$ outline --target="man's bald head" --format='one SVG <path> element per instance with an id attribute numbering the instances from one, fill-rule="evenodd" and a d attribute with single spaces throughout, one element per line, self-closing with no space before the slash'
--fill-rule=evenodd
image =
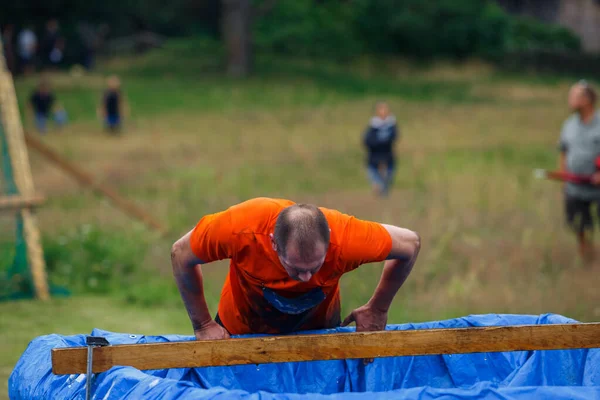
<path id="1" fill-rule="evenodd" d="M 568 100 L 570 108 L 574 111 L 580 111 L 586 108 L 594 108 L 597 98 L 597 94 L 594 88 L 585 80 L 581 80 L 572 86 L 569 93 L 569 98 Z"/>
<path id="2" fill-rule="evenodd" d="M 282 210 L 277 218 L 273 235 L 273 240 L 280 255 L 286 257 L 290 246 L 293 247 L 294 251 L 299 258 L 307 262 L 314 260 L 316 253 L 321 249 L 327 250 L 330 239 L 330 229 L 326 218 L 322 211 L 316 206 L 308 204 L 295 204 Z"/>

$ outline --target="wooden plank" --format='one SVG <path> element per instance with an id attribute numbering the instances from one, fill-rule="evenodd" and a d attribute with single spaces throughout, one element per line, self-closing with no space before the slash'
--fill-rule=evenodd
<path id="1" fill-rule="evenodd" d="M 36 207 L 41 205 L 45 202 L 45 198 L 41 195 L 31 196 L 17 196 L 13 195 L 9 196 L 0 197 L 0 210 L 9 209 L 15 209 Z"/>
<path id="2" fill-rule="evenodd" d="M 581 324 L 527 325 L 520 326 L 370 332 L 317 335 L 298 335 L 237 339 L 109 346 L 94 349 L 93 372 L 103 372 L 114 366 L 131 366 L 140 370 L 218 366 L 323 360 L 372 358 L 381 357 L 533 350 L 571 349 L 600 347 L 600 323 Z M 57 348 L 52 350 L 53 373 L 58 375 L 86 373 L 87 351 L 85 347 L 72 348 Z"/>
<path id="3" fill-rule="evenodd" d="M 26 144 L 54 163 L 77 180 L 80 184 L 90 187 L 95 191 L 109 198 L 116 206 L 129 215 L 140 220 L 150 227 L 158 231 L 162 234 L 166 234 L 167 232 L 163 225 L 146 212 L 133 203 L 127 200 L 120 195 L 113 189 L 105 185 L 98 183 L 94 177 L 67 160 L 41 141 L 31 135 L 25 134 Z"/>
<path id="4" fill-rule="evenodd" d="M 23 136 L 23 132 L 13 79 L 5 64 L 2 47 L 0 44 L 0 119 L 5 129 L 6 140 L 15 182 L 21 196 L 31 196 L 35 195 L 33 182 L 27 150 Z M 24 233 L 27 250 L 27 260 L 34 286 L 36 297 L 41 300 L 48 300 L 50 296 L 46 272 L 46 266 L 43 254 L 37 220 L 31 209 L 21 209 L 20 213 L 24 226 Z"/>

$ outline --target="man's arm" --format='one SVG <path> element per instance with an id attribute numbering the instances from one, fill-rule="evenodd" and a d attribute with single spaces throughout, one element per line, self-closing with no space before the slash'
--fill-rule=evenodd
<path id="1" fill-rule="evenodd" d="M 201 264 L 205 264 L 193 252 L 191 248 L 190 239 L 192 232 L 190 231 L 180 239 L 172 246 L 171 255 L 171 260 L 173 272 L 179 290 L 193 327 L 195 335 L 198 340 L 219 339 L 229 338 L 229 335 L 226 330 L 215 322 L 212 318 L 205 299 L 203 288 L 203 280 Z"/>
<path id="2" fill-rule="evenodd" d="M 363 143 L 365 147 L 369 150 L 370 150 L 377 145 L 377 138 L 375 134 L 374 133 L 374 128 L 370 126 L 365 130 L 365 131 L 363 135 Z"/>
<path id="3" fill-rule="evenodd" d="M 416 232 L 394 226 L 382 224 L 391 237 L 392 245 L 379 283 L 371 299 L 363 306 L 353 311 L 344 321 L 341 325 L 347 325 L 352 322 L 356 322 L 357 331 L 365 331 L 384 330 L 387 323 L 387 313 L 394 297 L 411 272 L 417 258 L 420 248 L 420 238 Z"/>
<path id="4" fill-rule="evenodd" d="M 559 157 L 559 163 L 558 167 L 560 172 L 568 172 L 567 169 L 566 155 L 568 150 L 566 128 L 566 123 L 564 123 L 561 132 L 558 145 Z M 561 186 L 564 192 L 566 183 L 564 181 Z"/>
<path id="5" fill-rule="evenodd" d="M 398 124 L 394 124 L 392 128 L 392 133 L 391 138 L 392 142 L 400 142 L 401 137 L 400 137 L 399 133 L 399 129 L 397 125 Z"/>
<path id="6" fill-rule="evenodd" d="M 394 226 L 382 224 L 391 237 L 392 245 L 386 261 L 380 281 L 371 299 L 363 306 L 356 309 L 341 323 L 343 327 L 355 321 L 357 332 L 385 330 L 389 308 L 395 295 L 406 280 L 414 265 L 420 249 L 420 238 L 416 232 Z M 374 360 L 367 359 L 363 363 L 368 364 Z"/>
<path id="7" fill-rule="evenodd" d="M 559 154 L 559 171 L 562 172 L 567 172 L 566 163 L 566 151 L 562 150 L 561 150 Z M 561 186 L 563 191 L 564 191 L 566 183 L 562 181 Z"/>
<path id="8" fill-rule="evenodd" d="M 416 261 L 420 248 L 420 238 L 416 232 L 390 225 L 383 225 L 390 235 L 392 239 L 392 248 L 386 262 L 385 263 L 381 279 L 372 297 L 368 303 L 377 310 L 387 313 L 394 297 L 409 275 Z"/>

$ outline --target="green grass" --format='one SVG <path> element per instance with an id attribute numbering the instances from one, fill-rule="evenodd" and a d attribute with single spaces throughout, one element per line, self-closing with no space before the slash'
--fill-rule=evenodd
<path id="1" fill-rule="evenodd" d="M 136 106 L 136 116 L 153 116 L 157 113 L 194 111 L 202 113 L 213 112 L 234 112 L 240 109 L 280 109 L 285 107 L 316 106 L 335 103 L 340 104 L 351 98 L 373 95 L 382 96 L 400 96 L 417 101 L 439 101 L 452 102 L 485 100 L 469 95 L 470 83 L 455 81 L 433 81 L 406 76 L 390 81 L 387 76 L 362 76 L 350 70 L 346 71 L 338 66 L 319 62 L 303 63 L 286 60 L 267 55 L 257 57 L 256 74 L 251 78 L 243 81 L 224 77 L 220 66 L 221 52 L 212 42 L 170 42 L 164 49 L 134 59 L 125 63 L 117 61 L 112 62 L 102 71 L 106 74 L 117 73 L 124 79 L 127 96 Z M 102 91 L 101 80 L 95 80 L 93 85 L 84 77 L 56 82 L 61 91 L 61 101 L 70 112 L 75 122 L 94 119 L 95 108 Z M 19 93 L 20 105 L 24 105 L 35 79 L 21 84 Z M 192 57 L 192 53 L 200 53 L 205 57 Z"/>
<path id="2" fill-rule="evenodd" d="M 147 210 L 168 226 L 170 234 L 160 238 L 101 198 L 80 187 L 33 151 L 30 155 L 36 188 L 50 199 L 38 213 L 52 283 L 71 289 L 76 296 L 43 304 L 28 301 L 0 305 L 0 339 L 3 343 L 0 382 L 4 382 L 29 341 L 42 333 L 86 333 L 95 328 L 147 334 L 190 333 L 189 323 L 170 273 L 170 245 L 206 214 L 254 196 L 276 196 L 317 203 L 365 218 L 418 230 L 424 244 L 416 266 L 389 313 L 389 323 L 416 322 L 480 313 L 560 313 L 586 322 L 600 318 L 597 266 L 586 269 L 575 259 L 575 242 L 563 224 L 561 193 L 556 183 L 532 180 L 532 169 L 556 166 L 556 142 L 562 121 L 569 115 L 564 102 L 570 82 L 560 78 L 507 75 L 480 63 L 416 66 L 395 59 L 379 63 L 363 59 L 344 65 L 260 55 L 254 76 L 246 81 L 221 76 L 221 49 L 212 42 L 178 40 L 161 50 L 135 58 L 106 61 L 98 73 L 79 77 L 63 74 L 51 76 L 59 98 L 70 114 L 71 124 L 61 132 L 52 132 L 43 140 L 66 157 Z M 376 100 L 387 98 L 400 123 L 402 135 L 396 186 L 389 199 L 372 197 L 365 174 L 360 139 Z M 123 137 L 106 136 L 95 118 L 95 104 L 102 91 L 105 75 L 119 73 L 133 112 Z M 364 266 L 341 279 L 344 314 L 368 300 L 378 282 L 381 264 Z M 205 288 L 211 311 L 215 312 L 228 263 L 205 266 Z M 16 81 L 20 105 L 24 103 L 36 79 Z M 7 267 L 12 253 L 11 244 L 0 246 L 1 268 Z M 14 229 L 9 220 L 1 228 Z"/>

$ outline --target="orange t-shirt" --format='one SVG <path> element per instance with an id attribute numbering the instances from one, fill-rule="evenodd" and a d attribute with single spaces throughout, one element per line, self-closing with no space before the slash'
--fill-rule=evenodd
<path id="1" fill-rule="evenodd" d="M 230 269 L 223 287 L 218 308 L 218 315 L 226 329 L 232 334 L 265 333 L 274 334 L 303 330 L 333 328 L 341 324 L 339 288 L 339 280 L 343 274 L 353 270 L 362 264 L 385 260 L 391 250 L 392 245 L 391 236 L 381 224 L 358 219 L 335 210 L 320 208 L 326 217 L 331 230 L 329 247 L 323 266 L 308 282 L 301 282 L 291 279 L 279 261 L 277 253 L 273 250 L 269 234 L 273 233 L 279 211 L 295 203 L 284 199 L 256 198 L 233 206 L 224 211 L 202 217 L 191 234 L 191 249 L 203 263 L 230 258 Z M 288 314 L 275 309 L 263 295 L 263 288 L 269 289 L 279 296 L 289 299 L 296 298 L 319 287 L 327 297 L 316 306 L 299 314 Z"/>

